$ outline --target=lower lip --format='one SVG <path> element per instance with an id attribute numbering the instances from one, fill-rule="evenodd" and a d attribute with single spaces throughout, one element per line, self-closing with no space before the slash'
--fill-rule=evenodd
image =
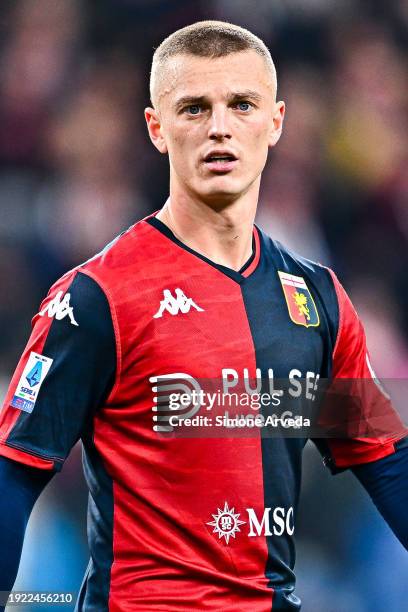
<path id="1" fill-rule="evenodd" d="M 231 161 L 224 161 L 220 162 L 216 161 L 210 162 L 205 162 L 206 167 L 212 172 L 217 173 L 226 173 L 231 171 L 234 169 L 238 162 L 238 160 L 235 160 Z"/>

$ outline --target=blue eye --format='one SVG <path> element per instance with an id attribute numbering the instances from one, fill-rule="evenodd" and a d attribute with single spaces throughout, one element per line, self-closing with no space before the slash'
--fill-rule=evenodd
<path id="1" fill-rule="evenodd" d="M 252 105 L 248 102 L 239 102 L 237 105 L 238 109 L 242 111 L 246 112 L 251 109 Z"/>
<path id="2" fill-rule="evenodd" d="M 187 112 L 192 115 L 198 115 L 201 109 L 202 108 L 198 105 L 191 105 L 186 108 L 186 110 Z"/>

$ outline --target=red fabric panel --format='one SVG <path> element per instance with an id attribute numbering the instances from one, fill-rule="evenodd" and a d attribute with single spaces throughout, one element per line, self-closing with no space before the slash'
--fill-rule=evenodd
<path id="1" fill-rule="evenodd" d="M 337 339 L 333 354 L 333 378 L 353 381 L 354 388 L 358 388 L 362 399 L 362 421 L 375 423 L 375 419 L 381 419 L 381 430 L 385 428 L 393 434 L 383 434 L 373 437 L 357 437 L 353 439 L 334 439 L 328 440 L 329 446 L 336 465 L 341 468 L 373 461 L 379 459 L 395 452 L 394 443 L 408 434 L 408 429 L 404 426 L 389 400 L 382 392 L 375 382 L 367 362 L 368 356 L 364 328 L 345 290 L 334 273 L 329 269 L 336 290 L 339 308 L 339 326 Z"/>
<path id="2" fill-rule="evenodd" d="M 226 501 L 246 520 L 245 507 L 253 508 L 261 517 L 264 510 L 264 497 L 261 444 L 259 434 L 248 438 L 209 437 L 182 438 L 153 431 L 151 377 L 180 372 L 190 375 L 205 384 L 203 380 L 220 380 L 223 367 L 236 368 L 242 380 L 244 368 L 248 368 L 250 377 L 255 377 L 255 351 L 239 284 L 218 270 L 177 245 L 151 225 L 142 222 L 123 237 L 117 247 L 87 264 L 84 272 L 93 276 L 102 287 L 109 288 L 118 321 L 117 336 L 121 345 L 122 367 L 113 392 L 95 418 L 95 444 L 114 483 L 114 561 L 111 574 L 110 610 L 143 610 L 186 603 L 204 602 L 214 610 L 220 600 L 232 610 L 246 606 L 254 612 L 270 610 L 273 592 L 264 574 L 268 552 L 264 537 L 249 538 L 246 533 L 231 539 L 228 545 L 206 524 Z M 161 317 L 155 318 L 165 289 L 173 293 L 179 287 L 202 311 L 192 308 L 186 313 L 171 314 L 166 309 Z M 162 264 L 169 261 L 169 249 L 172 256 L 172 266 Z M 120 270 L 121 282 L 116 281 Z"/>

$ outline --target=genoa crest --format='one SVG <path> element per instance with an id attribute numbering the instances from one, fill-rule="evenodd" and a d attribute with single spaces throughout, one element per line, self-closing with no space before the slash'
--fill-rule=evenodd
<path id="1" fill-rule="evenodd" d="M 320 322 L 318 313 L 312 296 L 303 278 L 298 276 L 278 271 L 279 276 L 286 301 L 290 317 L 294 323 L 308 327 L 314 327 L 318 326 Z"/>

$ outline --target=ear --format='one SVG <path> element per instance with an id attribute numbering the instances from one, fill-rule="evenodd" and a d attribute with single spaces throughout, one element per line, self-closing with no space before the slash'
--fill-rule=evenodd
<path id="1" fill-rule="evenodd" d="M 269 147 L 272 147 L 276 145 L 281 135 L 283 126 L 283 122 L 285 113 L 285 104 L 283 101 L 275 102 L 275 107 L 273 113 L 272 124 L 269 136 Z"/>
<path id="2" fill-rule="evenodd" d="M 167 153 L 167 146 L 164 138 L 162 132 L 162 127 L 159 112 L 151 107 L 146 107 L 144 113 L 147 125 L 148 132 L 151 140 L 155 147 L 163 154 Z"/>

